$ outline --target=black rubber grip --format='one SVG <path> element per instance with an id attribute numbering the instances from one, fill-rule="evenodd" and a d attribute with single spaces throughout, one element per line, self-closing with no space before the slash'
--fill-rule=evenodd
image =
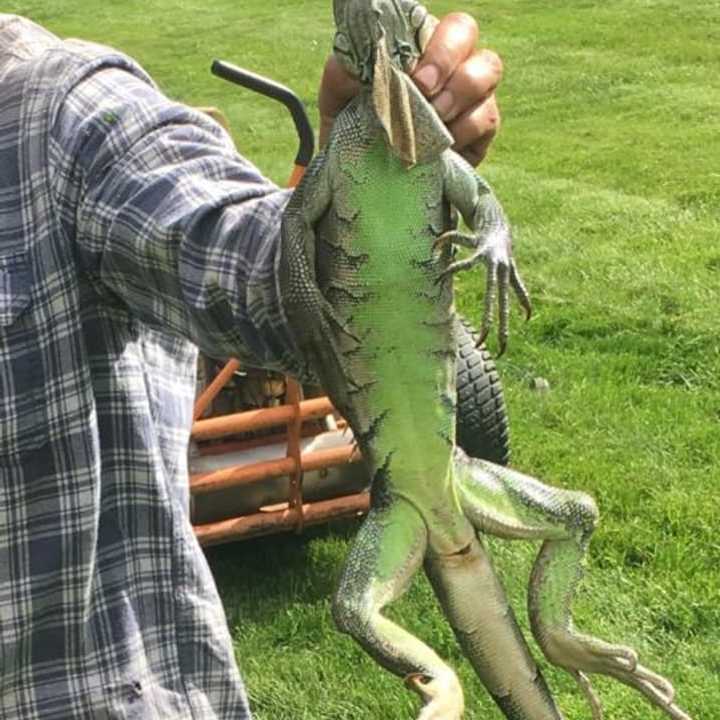
<path id="1" fill-rule="evenodd" d="M 283 103 L 291 113 L 299 138 L 299 149 L 294 163 L 307 168 L 312 159 L 315 147 L 315 139 L 313 130 L 303 103 L 289 88 L 269 79 L 224 61 L 216 60 L 212 63 L 211 72 L 219 77 Z"/>

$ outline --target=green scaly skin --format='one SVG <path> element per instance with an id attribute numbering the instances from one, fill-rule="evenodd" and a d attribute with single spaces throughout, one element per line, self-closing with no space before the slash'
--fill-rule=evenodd
<path id="1" fill-rule="evenodd" d="M 430 21 L 415 0 L 335 0 L 336 54 L 367 86 L 337 119 L 328 147 L 315 161 L 285 211 L 279 272 L 284 308 L 304 364 L 297 373 L 318 379 L 351 426 L 372 478 L 372 508 L 351 550 L 334 603 L 335 620 L 381 664 L 404 679 L 424 700 L 419 720 L 459 720 L 464 712 L 463 694 L 454 672 L 428 647 L 382 614 L 383 608 L 405 591 L 422 563 L 467 658 L 506 717 L 512 720 L 560 720 L 561 714 L 531 656 L 480 538 L 484 532 L 505 538 L 544 540 L 530 583 L 529 602 L 532 631 L 546 658 L 573 673 L 588 697 L 596 719 L 601 717 L 600 705 L 585 675 L 603 672 L 636 689 L 673 719 L 687 720 L 688 716 L 674 704 L 671 683 L 640 665 L 633 650 L 577 633 L 569 611 L 587 546 L 598 516 L 594 501 L 584 494 L 550 487 L 520 473 L 467 457 L 455 445 L 455 352 L 452 274 L 483 261 L 490 269 L 483 326 L 487 327 L 495 293 L 499 290 L 501 346 L 507 336 L 507 289 L 511 285 L 525 305 L 528 300 L 509 251 L 509 231 L 501 208 L 488 187 L 461 158 L 448 149 L 451 139 L 432 109 L 403 74 L 418 56 Z M 454 262 L 450 240 L 473 248 L 471 260 Z M 473 233 L 465 236 L 453 230 L 451 207 L 458 210 Z"/>

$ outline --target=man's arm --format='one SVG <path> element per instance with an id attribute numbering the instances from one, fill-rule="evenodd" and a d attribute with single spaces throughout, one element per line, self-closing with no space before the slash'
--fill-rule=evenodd
<path id="1" fill-rule="evenodd" d="M 58 168 L 57 191 L 64 216 L 74 220 L 74 232 L 81 267 L 144 321 L 192 340 L 211 356 L 236 356 L 275 365 L 289 349 L 275 290 L 275 259 L 279 241 L 280 221 L 289 193 L 279 190 L 236 153 L 228 136 L 213 122 L 191 109 L 171 102 L 149 85 L 125 71 L 110 69 L 100 71 L 76 87 L 66 100 L 54 129 L 53 146 Z"/>
<path id="2" fill-rule="evenodd" d="M 70 95 L 55 126 L 54 144 L 60 167 L 58 196 L 69 203 L 62 213 L 72 218 L 82 266 L 147 322 L 190 338 L 211 355 L 250 355 L 262 364 L 272 364 L 291 353 L 289 336 L 283 324 L 274 279 L 281 216 L 289 194 L 278 190 L 235 152 L 228 137 L 212 122 L 185 107 L 172 103 L 140 79 L 119 70 L 104 70 L 81 84 Z M 450 114 L 443 113 L 456 139 L 456 147 L 477 163 L 493 137 L 499 121 L 493 93 L 502 73 L 495 54 L 476 51 L 477 25 L 468 15 L 453 14 L 440 21 L 414 74 L 416 81 L 436 102 L 448 90 L 455 99 Z M 352 81 L 327 67 L 321 91 L 322 124 L 342 107 L 352 93 Z M 427 68 L 434 67 L 438 78 L 434 89 L 427 84 Z"/>

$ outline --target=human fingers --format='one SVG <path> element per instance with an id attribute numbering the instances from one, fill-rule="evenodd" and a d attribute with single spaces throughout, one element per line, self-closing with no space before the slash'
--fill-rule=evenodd
<path id="1" fill-rule="evenodd" d="M 327 141 L 335 118 L 348 102 L 359 93 L 361 86 L 358 80 L 351 75 L 341 64 L 333 54 L 327 60 L 324 70 L 319 94 L 320 130 L 320 146 L 323 147 Z"/>
<path id="2" fill-rule="evenodd" d="M 495 91 L 502 78 L 503 68 L 501 58 L 492 51 L 486 49 L 473 52 L 468 59 L 460 63 L 444 85 L 442 89 L 433 99 L 432 103 L 442 120 L 447 123 L 451 122 L 458 117 L 474 110 L 484 103 Z"/>
<path id="3" fill-rule="evenodd" d="M 491 94 L 484 102 L 456 118 L 448 127 L 455 140 L 454 149 L 466 159 L 471 165 L 476 166 L 483 160 L 493 140 L 500 128 L 501 118 L 495 95 Z"/>
<path id="4" fill-rule="evenodd" d="M 473 54 L 479 34 L 478 25 L 472 17 L 465 13 L 453 13 L 441 19 L 428 42 L 423 54 L 412 74 L 413 79 L 427 97 L 433 97 L 441 91 L 459 65 L 465 61 Z"/>

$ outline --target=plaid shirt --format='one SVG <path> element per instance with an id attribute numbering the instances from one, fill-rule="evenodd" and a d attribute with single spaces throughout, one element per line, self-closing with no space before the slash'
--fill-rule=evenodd
<path id="1" fill-rule="evenodd" d="M 26 20 L 0 14 L 0 718 L 54 720 L 248 718 L 249 711 L 215 585 L 189 524 L 186 455 L 195 382 L 196 345 L 215 357 L 237 356 L 260 366 L 282 365 L 289 346 L 273 279 L 280 215 L 288 198 L 235 153 L 229 137 L 211 120 L 162 96 L 139 67 L 113 50 L 74 41 L 63 42 Z"/>

